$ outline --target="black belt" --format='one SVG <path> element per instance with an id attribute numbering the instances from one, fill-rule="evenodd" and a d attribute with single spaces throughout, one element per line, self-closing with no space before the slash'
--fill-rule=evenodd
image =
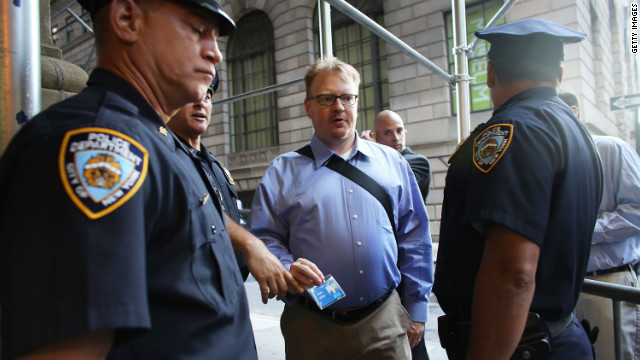
<path id="1" fill-rule="evenodd" d="M 302 296 L 298 301 L 309 309 L 333 320 L 348 322 L 356 322 L 371 314 L 383 304 L 388 299 L 395 289 L 390 290 L 381 297 L 370 304 L 362 307 L 347 311 L 343 310 L 319 309 L 313 300 Z"/>
<path id="2" fill-rule="evenodd" d="M 617 272 L 622 272 L 631 270 L 637 273 L 638 271 L 638 267 L 637 269 L 638 264 L 626 264 L 628 265 L 623 265 L 618 267 L 607 269 L 599 270 L 588 272 L 587 273 L 588 276 L 599 276 Z"/>

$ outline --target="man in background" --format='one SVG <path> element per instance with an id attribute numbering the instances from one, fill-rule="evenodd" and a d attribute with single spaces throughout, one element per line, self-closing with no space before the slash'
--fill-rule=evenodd
<path id="1" fill-rule="evenodd" d="M 431 173 L 429 160 L 424 156 L 413 152 L 410 148 L 406 146 L 406 129 L 402 119 L 397 113 L 390 110 L 384 110 L 377 114 L 374 120 L 374 129 L 372 132 L 364 131 L 362 137 L 368 140 L 373 140 L 379 143 L 393 148 L 401 153 L 408 162 L 415 176 L 425 203 L 428 195 L 431 178 Z M 366 137 L 369 133 L 369 138 Z"/>
<path id="2" fill-rule="evenodd" d="M 207 91 L 207 95 L 199 101 L 187 105 L 172 117 L 168 124 L 181 141 L 182 147 L 195 163 L 199 170 L 204 182 L 210 186 L 210 191 L 218 195 L 223 206 L 226 216 L 226 223 L 232 244 L 236 250 L 236 259 L 245 281 L 250 271 L 259 284 L 263 303 L 266 303 L 268 298 L 276 297 L 280 299 L 285 296 L 288 290 L 287 283 L 291 283 L 293 287 L 297 286 L 296 282 L 275 256 L 265 247 L 263 243 L 240 225 L 241 217 L 237 204 L 238 198 L 233 179 L 230 173 L 216 157 L 210 153 L 201 141 L 201 136 L 209 126 L 212 109 L 212 97 L 219 85 L 219 78 L 216 70 L 215 76 Z M 298 287 L 298 292 L 305 290 Z"/>
<path id="3" fill-rule="evenodd" d="M 640 261 L 640 157 L 630 145 L 618 138 L 607 136 L 592 136 L 603 166 L 603 194 L 591 243 L 591 250 L 586 275 L 586 279 L 639 288 L 638 265 Z M 597 340 L 594 344 L 596 359 L 615 359 L 615 349 L 612 299 L 581 293 L 576 306 L 576 316 L 587 319 L 592 326 L 598 326 Z M 628 302 L 620 302 L 620 312 L 619 335 L 621 339 L 622 360 L 640 360 L 640 305 Z M 558 96 L 580 117 L 579 101 L 574 93 L 562 90 Z"/>

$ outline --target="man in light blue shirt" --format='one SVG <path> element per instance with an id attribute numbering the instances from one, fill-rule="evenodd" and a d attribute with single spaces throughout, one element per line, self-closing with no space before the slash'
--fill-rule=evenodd
<path id="1" fill-rule="evenodd" d="M 317 285 L 324 280 L 324 274 L 331 274 L 346 293 L 346 297 L 321 310 L 304 294 L 289 294 L 281 321 L 281 327 L 285 340 L 287 359 L 410 359 L 410 346 L 415 346 L 423 336 L 433 275 L 433 262 L 428 218 L 417 183 L 410 167 L 398 152 L 388 147 L 359 139 L 355 130 L 359 75 L 353 67 L 335 58 L 325 58 L 310 66 L 305 77 L 306 89 L 305 109 L 316 131 L 310 143 L 313 158 L 292 151 L 276 158 L 268 168 L 256 192 L 252 208 L 252 232 L 261 239 L 298 281 L 307 286 Z M 373 178 L 391 198 L 396 234 L 382 204 L 364 188 L 326 166 L 328 159 L 335 154 Z"/>
<path id="2" fill-rule="evenodd" d="M 620 139 L 609 136 L 592 136 L 600 157 L 603 169 L 603 193 L 591 244 L 591 249 L 587 267 L 587 279 L 640 288 L 638 277 L 638 265 L 640 261 L 640 157 L 630 145 Z M 615 350 L 612 302 L 607 298 L 581 293 L 576 308 L 576 315 L 580 318 L 586 318 L 590 324 L 599 328 L 597 340 L 594 345 L 596 359 L 615 359 Z M 640 305 L 621 301 L 620 314 L 620 331 L 623 360 L 640 360 Z M 560 91 L 558 95 L 580 119 L 580 110 L 578 98 L 572 91 Z"/>
<path id="3" fill-rule="evenodd" d="M 594 141 L 602 161 L 604 180 L 603 195 L 592 240 L 591 251 L 587 268 L 587 279 L 640 288 L 637 272 L 640 259 L 640 158 L 631 146 L 618 138 L 607 136 L 594 136 Z M 576 307 L 576 315 L 587 318 L 592 325 L 600 327 L 598 338 L 594 345 L 597 359 L 613 359 L 615 355 L 615 344 L 613 334 L 613 317 L 612 304 L 610 299 L 582 293 Z M 640 305 L 621 301 L 620 332 L 624 360 L 640 360 Z"/>

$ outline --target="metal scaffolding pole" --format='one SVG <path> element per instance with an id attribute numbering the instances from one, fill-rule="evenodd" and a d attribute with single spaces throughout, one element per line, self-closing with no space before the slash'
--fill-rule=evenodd
<path id="1" fill-rule="evenodd" d="M 484 30 L 495 26 L 518 0 L 508 0 L 498 11 L 489 22 L 485 25 Z M 475 37 L 471 43 L 470 42 L 469 48 L 472 53 L 476 46 L 480 39 Z"/>
<path id="2" fill-rule="evenodd" d="M 330 8 L 329 4 L 321 0 L 318 0 L 318 19 L 319 23 L 320 45 L 320 57 L 333 57 L 332 34 L 331 19 Z"/>
<path id="3" fill-rule="evenodd" d="M 0 39 L 0 65 L 5 71 L 0 72 L 0 113 L 4 115 L 0 124 L 0 154 L 4 151 L 10 140 L 18 129 L 18 124 L 22 124 L 31 118 L 41 110 L 41 85 L 39 0 L 32 0 L 23 2 L 3 1 L 0 5 L 1 34 Z"/>
<path id="4" fill-rule="evenodd" d="M 458 128 L 457 126 L 458 144 L 470 134 L 470 114 L 469 91 L 469 82 L 471 81 L 468 70 L 467 41 L 465 2 L 464 0 L 452 0 L 454 41 L 455 61 L 455 66 L 456 72 L 454 79 L 456 87 L 457 101 L 457 118 Z"/>
<path id="5" fill-rule="evenodd" d="M 340 11 L 356 22 L 363 26 L 379 37 L 383 39 L 416 61 L 429 69 L 448 83 L 452 82 L 452 76 L 447 73 L 418 52 L 391 33 L 352 6 L 347 2 L 343 0 L 323 0 Z"/>

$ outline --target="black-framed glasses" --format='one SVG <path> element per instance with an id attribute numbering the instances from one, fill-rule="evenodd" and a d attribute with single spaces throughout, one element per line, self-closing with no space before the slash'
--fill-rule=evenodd
<path id="1" fill-rule="evenodd" d="M 350 106 L 355 104 L 357 100 L 358 96 L 350 94 L 337 95 L 329 94 L 319 94 L 321 95 L 311 96 L 306 99 L 311 100 L 316 99 L 320 105 L 327 106 L 331 106 L 335 104 L 337 98 L 340 98 L 341 103 L 346 106 Z"/>

